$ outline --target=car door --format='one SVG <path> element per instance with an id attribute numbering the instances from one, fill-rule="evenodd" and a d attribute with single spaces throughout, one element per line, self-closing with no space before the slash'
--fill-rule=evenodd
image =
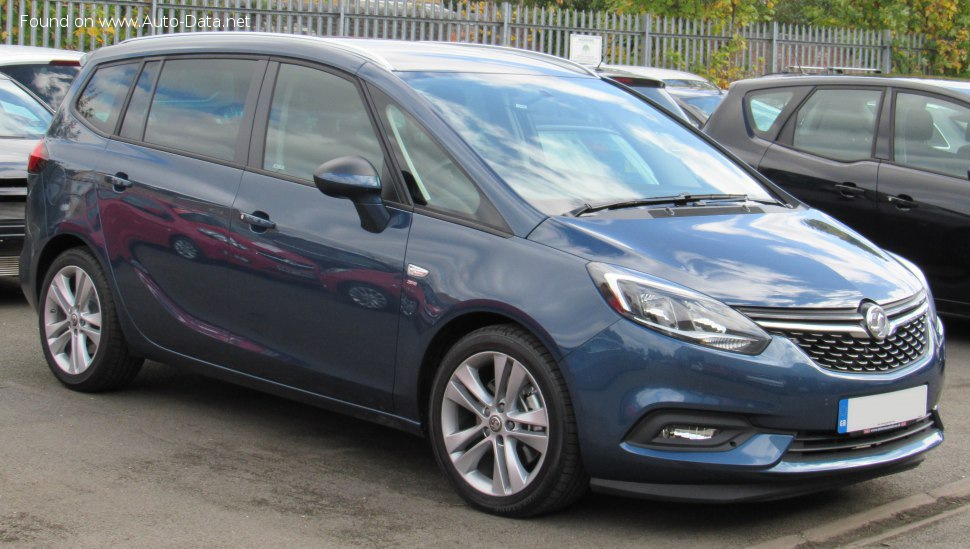
<path id="1" fill-rule="evenodd" d="M 830 214 L 871 239 L 878 236 L 876 190 L 879 161 L 873 157 L 876 129 L 883 93 L 882 87 L 818 87 L 788 120 L 777 141 L 768 148 L 758 167 L 765 176 L 808 204 Z"/>
<path id="2" fill-rule="evenodd" d="M 272 64 L 262 93 L 250 163 L 233 206 L 229 246 L 229 286 L 233 331 L 245 338 L 247 354 L 233 366 L 251 374 L 371 408 L 391 410 L 403 265 L 411 213 L 395 203 L 396 195 L 380 139 L 359 84 L 349 76 L 317 66 L 284 62 Z M 350 155 L 365 157 L 380 173 L 386 202 L 390 205 L 390 223 L 378 233 L 365 230 L 352 202 L 323 195 L 313 183 L 313 172 L 323 162 Z"/>
<path id="3" fill-rule="evenodd" d="M 924 270 L 942 310 L 970 305 L 970 178 L 970 105 L 930 94 L 896 89 L 894 93 L 892 159 L 879 167 L 879 209 L 884 236 L 880 245 L 913 261 Z"/>
<path id="4" fill-rule="evenodd" d="M 226 330 L 228 312 L 227 263 L 229 209 L 239 187 L 242 174 L 240 162 L 247 150 L 252 114 L 266 60 L 225 57 L 157 59 L 145 62 L 128 101 L 128 108 L 98 167 L 103 177 L 98 201 L 113 274 L 129 315 L 141 333 L 156 344 L 218 364 L 223 363 L 226 351 L 233 349 L 234 335 Z"/>

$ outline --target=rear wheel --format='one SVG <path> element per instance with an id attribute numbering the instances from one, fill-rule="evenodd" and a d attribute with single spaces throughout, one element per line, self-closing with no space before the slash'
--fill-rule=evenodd
<path id="1" fill-rule="evenodd" d="M 494 514 L 512 517 L 527 517 L 554 511 L 571 503 L 583 494 L 588 486 L 588 478 L 581 465 L 574 416 L 562 376 L 547 350 L 531 334 L 513 324 L 479 329 L 461 340 L 445 355 L 432 388 L 429 425 L 436 458 L 461 495 L 473 506 Z"/>
<path id="2" fill-rule="evenodd" d="M 96 259 L 87 251 L 76 248 L 62 253 L 52 264 L 45 279 L 39 302 L 43 308 L 39 313 L 40 332 L 44 354 L 50 368 L 60 382 L 72 389 L 85 392 L 105 391 L 119 388 L 132 380 L 140 369 L 142 359 L 131 356 L 119 325 L 114 302 L 103 271 Z"/>
<path id="3" fill-rule="evenodd" d="M 176 236 L 172 241 L 172 246 L 178 255 L 189 260 L 195 260 L 200 259 L 202 255 L 201 251 L 195 243 L 187 237 L 181 236 Z"/>

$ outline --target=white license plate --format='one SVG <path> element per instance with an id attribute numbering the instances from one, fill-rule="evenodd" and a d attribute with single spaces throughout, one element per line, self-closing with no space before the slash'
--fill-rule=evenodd
<path id="1" fill-rule="evenodd" d="M 873 432 L 903 425 L 926 415 L 928 386 L 924 385 L 909 389 L 888 393 L 840 400 L 839 406 L 838 433 Z"/>

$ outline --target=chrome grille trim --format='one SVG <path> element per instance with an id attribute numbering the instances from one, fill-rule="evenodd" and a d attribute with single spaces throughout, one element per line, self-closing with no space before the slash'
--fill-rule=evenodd
<path id="1" fill-rule="evenodd" d="M 19 256 L 7 256 L 5 257 L 0 257 L 0 276 L 19 276 Z"/>
<path id="2" fill-rule="evenodd" d="M 927 347 L 928 317 L 929 305 L 925 292 L 921 291 L 911 297 L 881 304 L 889 320 L 889 336 L 879 342 L 871 337 L 865 326 L 863 315 L 857 310 L 845 309 L 792 309 L 738 308 L 739 312 L 746 315 L 769 333 L 786 337 L 803 349 L 816 365 L 829 370 L 845 372 L 875 373 L 898 369 L 914 362 L 924 355 Z"/>
<path id="3" fill-rule="evenodd" d="M 937 426 L 931 414 L 921 417 L 894 428 L 882 431 L 860 434 L 839 435 L 825 432 L 805 432 L 797 434 L 794 440 L 787 451 L 790 456 L 796 459 L 805 459 L 824 454 L 850 453 L 895 443 L 914 436 Z"/>

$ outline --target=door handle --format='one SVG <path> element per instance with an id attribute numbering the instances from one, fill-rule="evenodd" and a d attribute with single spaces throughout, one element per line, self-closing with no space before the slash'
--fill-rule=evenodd
<path id="1" fill-rule="evenodd" d="M 240 218 L 243 222 L 248 223 L 252 228 L 265 230 L 275 228 L 277 223 L 268 219 L 268 216 L 265 217 L 255 214 L 263 212 L 257 212 L 253 214 L 241 213 Z"/>
<path id="2" fill-rule="evenodd" d="M 887 200 L 897 208 L 901 210 L 906 210 L 918 207 L 918 203 L 912 199 L 912 197 L 905 195 L 899 195 L 897 196 L 889 196 Z"/>
<path id="3" fill-rule="evenodd" d="M 865 190 L 856 186 L 856 184 L 852 183 L 843 183 L 834 185 L 835 188 L 839 191 L 840 195 L 846 198 L 855 198 L 864 194 Z"/>
<path id="4" fill-rule="evenodd" d="M 132 187 L 133 183 L 128 179 L 128 175 L 123 172 L 119 172 L 114 175 L 107 176 L 107 180 L 112 186 L 116 192 L 122 192 L 127 189 Z"/>

